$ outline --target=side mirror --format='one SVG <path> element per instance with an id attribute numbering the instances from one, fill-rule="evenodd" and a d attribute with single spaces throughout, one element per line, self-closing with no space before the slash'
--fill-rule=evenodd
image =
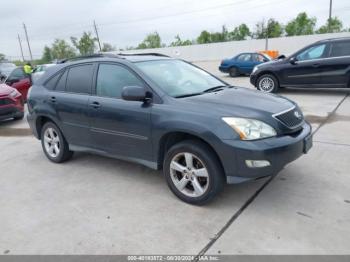
<path id="1" fill-rule="evenodd" d="M 263 57 L 263 62 L 268 62 L 269 60 L 270 59 L 264 58 Z"/>
<path id="2" fill-rule="evenodd" d="M 277 58 L 278 60 L 281 59 L 285 59 L 286 57 L 283 53 L 281 56 L 280 54 Z"/>
<path id="3" fill-rule="evenodd" d="M 298 61 L 296 57 L 291 57 L 289 60 L 289 62 L 293 65 L 295 65 L 297 61 Z"/>
<path id="4" fill-rule="evenodd" d="M 148 101 L 151 97 L 150 93 L 148 93 L 144 87 L 136 86 L 127 86 L 123 88 L 122 93 L 122 97 L 124 100 L 131 101 Z"/>

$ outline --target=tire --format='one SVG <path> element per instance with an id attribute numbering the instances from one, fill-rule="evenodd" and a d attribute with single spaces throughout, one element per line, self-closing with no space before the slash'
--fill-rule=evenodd
<path id="1" fill-rule="evenodd" d="M 24 113 L 22 113 L 20 114 L 15 116 L 14 119 L 14 120 L 19 121 L 17 120 L 22 120 L 24 117 Z"/>
<path id="2" fill-rule="evenodd" d="M 57 163 L 61 163 L 68 160 L 73 156 L 73 152 L 69 150 L 69 147 L 67 142 L 63 135 L 59 129 L 55 124 L 51 122 L 46 122 L 41 131 L 41 142 L 43 150 L 47 158 L 51 161 Z"/>
<path id="3" fill-rule="evenodd" d="M 229 73 L 230 77 L 234 77 L 238 76 L 238 71 L 236 67 L 232 67 L 229 69 Z"/>
<path id="4" fill-rule="evenodd" d="M 163 172 L 170 190 L 181 200 L 187 203 L 197 205 L 202 205 L 213 199 L 217 194 L 223 190 L 225 179 L 223 170 L 218 158 L 211 148 L 201 142 L 194 140 L 186 140 L 171 147 L 166 154 L 163 165 Z"/>
<path id="5" fill-rule="evenodd" d="M 279 88 L 279 84 L 277 79 L 276 78 L 276 77 L 271 74 L 264 74 L 258 78 L 256 85 L 257 89 L 263 92 L 270 93 L 275 93 L 277 92 Z"/>

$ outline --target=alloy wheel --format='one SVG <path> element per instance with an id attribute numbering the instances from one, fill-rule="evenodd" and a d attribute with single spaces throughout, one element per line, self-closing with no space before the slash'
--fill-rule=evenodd
<path id="1" fill-rule="evenodd" d="M 206 193 L 208 189 L 210 181 L 208 171 L 202 161 L 196 155 L 187 152 L 179 153 L 173 157 L 170 163 L 170 173 L 172 181 L 178 191 L 187 196 L 192 197 L 199 197 Z"/>
<path id="2" fill-rule="evenodd" d="M 50 127 L 46 129 L 44 135 L 44 143 L 45 149 L 47 153 L 50 157 L 55 158 L 59 155 L 60 151 L 60 139 L 58 134 L 54 128 Z"/>
<path id="3" fill-rule="evenodd" d="M 275 84 L 272 78 L 268 77 L 263 77 L 259 82 L 259 89 L 262 91 L 270 93 L 271 92 L 274 90 Z"/>

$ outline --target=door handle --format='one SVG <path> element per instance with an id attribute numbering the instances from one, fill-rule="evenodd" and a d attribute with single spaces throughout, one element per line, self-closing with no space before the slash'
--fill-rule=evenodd
<path id="1" fill-rule="evenodd" d="M 52 103 L 56 103 L 56 97 L 52 96 L 51 98 L 50 96 L 50 100 Z"/>
<path id="2" fill-rule="evenodd" d="M 314 67 L 319 67 L 321 65 L 317 63 L 316 63 L 311 65 Z"/>
<path id="3" fill-rule="evenodd" d="M 99 102 L 95 101 L 91 103 L 90 106 L 96 109 L 100 108 L 100 106 L 101 106 Z"/>

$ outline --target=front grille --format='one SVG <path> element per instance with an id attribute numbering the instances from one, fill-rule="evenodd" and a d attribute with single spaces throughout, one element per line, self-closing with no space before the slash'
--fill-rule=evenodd
<path id="1" fill-rule="evenodd" d="M 290 109 L 290 110 L 279 113 L 273 115 L 275 118 L 281 122 L 286 126 L 291 129 L 297 127 L 303 123 L 304 118 L 302 113 L 299 108 L 295 107 L 294 107 Z"/>
<path id="2" fill-rule="evenodd" d="M 15 103 L 11 100 L 6 98 L 4 99 L 0 99 L 0 106 L 13 104 Z"/>

